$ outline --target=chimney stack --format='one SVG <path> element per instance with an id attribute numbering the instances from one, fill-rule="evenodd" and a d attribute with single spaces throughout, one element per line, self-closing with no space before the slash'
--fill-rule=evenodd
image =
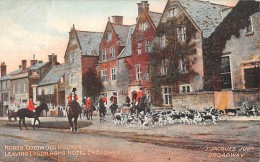
<path id="1" fill-rule="evenodd" d="M 57 54 L 56 56 L 53 52 L 52 55 L 48 55 L 48 59 L 52 66 L 55 66 L 57 61 Z"/>
<path id="2" fill-rule="evenodd" d="M 27 68 L 27 60 L 22 60 L 22 72 L 25 72 Z"/>
<path id="3" fill-rule="evenodd" d="M 6 67 L 5 62 L 1 62 L 1 77 L 5 75 L 6 75 Z"/>
<path id="4" fill-rule="evenodd" d="M 144 8 L 148 11 L 149 11 L 149 7 L 150 3 L 149 5 L 148 1 L 141 1 L 141 3 L 137 3 L 138 7 L 138 18 L 140 14 L 143 8 Z"/>
<path id="5" fill-rule="evenodd" d="M 123 16 L 112 16 L 112 23 L 120 25 L 123 25 Z"/>
<path id="6" fill-rule="evenodd" d="M 34 59 L 30 60 L 30 64 L 31 66 L 36 64 L 38 60 L 35 59 L 35 55 L 34 53 L 33 58 Z"/>

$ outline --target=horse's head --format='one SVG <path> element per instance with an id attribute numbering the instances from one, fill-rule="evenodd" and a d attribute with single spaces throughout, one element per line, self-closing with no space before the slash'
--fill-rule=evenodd
<path id="1" fill-rule="evenodd" d="M 40 106 L 42 106 L 43 110 L 49 111 L 48 105 L 45 103 L 44 103 Z"/>

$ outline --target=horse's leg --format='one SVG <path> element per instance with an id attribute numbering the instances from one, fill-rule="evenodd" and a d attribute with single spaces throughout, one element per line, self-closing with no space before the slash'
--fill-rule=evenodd
<path id="1" fill-rule="evenodd" d="M 19 122 L 19 126 L 20 130 L 22 130 L 21 125 L 22 118 L 20 118 Z"/>
<path id="2" fill-rule="evenodd" d="M 23 124 L 25 127 L 27 131 L 28 129 L 25 123 L 25 118 L 23 118 Z"/>
<path id="3" fill-rule="evenodd" d="M 35 126 L 36 118 L 34 118 L 33 127 L 34 131 L 35 130 Z"/>
<path id="4" fill-rule="evenodd" d="M 68 116 L 68 120 L 70 125 L 71 131 L 74 132 L 72 120 L 72 118 Z"/>
<path id="5" fill-rule="evenodd" d="M 91 120 L 89 118 L 89 110 L 86 110 L 86 114 L 87 120 Z"/>
<path id="6" fill-rule="evenodd" d="M 38 126 L 38 130 L 39 128 L 41 123 L 38 117 L 37 116 Z"/>
<path id="7" fill-rule="evenodd" d="M 74 120 L 75 129 L 74 129 L 76 133 L 77 131 L 77 118 L 79 117 L 75 117 Z"/>

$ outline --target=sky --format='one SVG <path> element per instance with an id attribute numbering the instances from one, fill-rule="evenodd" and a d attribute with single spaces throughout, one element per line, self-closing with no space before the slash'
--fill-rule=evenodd
<path id="1" fill-rule="evenodd" d="M 135 4 L 142 0 L 70 0 L 0 0 L 0 62 L 4 62 L 7 66 L 7 74 L 17 69 L 21 63 L 21 60 L 27 60 L 27 67 L 29 64 L 29 60 L 33 59 L 33 55 L 35 55 L 35 59 L 45 61 L 49 60 L 47 55 L 54 53 L 58 56 L 58 62 L 63 63 L 65 51 L 69 40 L 69 32 L 74 23 L 76 30 L 104 32 L 104 30 L 109 16 L 117 15 L 124 16 L 124 24 L 128 25 L 135 24 L 135 20 L 137 16 L 137 5 Z M 167 0 L 148 0 L 150 5 L 150 11 L 158 12 L 162 13 L 166 4 Z M 230 6 L 234 6 L 238 0 L 207 0 L 213 3 L 222 4 Z"/>

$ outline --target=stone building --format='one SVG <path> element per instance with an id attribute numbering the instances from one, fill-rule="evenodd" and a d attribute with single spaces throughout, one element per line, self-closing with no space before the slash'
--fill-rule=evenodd
<path id="1" fill-rule="evenodd" d="M 260 96 L 259 92 L 260 84 L 260 40 L 259 42 L 260 34 L 260 2 L 254 1 L 240 1 L 225 18 L 210 37 L 206 41 L 204 48 L 204 67 L 206 84 L 204 89 L 215 91 L 215 98 L 219 101 L 215 103 L 215 107 L 219 109 L 232 108 L 240 108 L 245 100 L 249 106 L 255 105 L 259 108 L 260 104 Z"/>
<path id="2" fill-rule="evenodd" d="M 160 106 L 180 108 L 180 107 L 185 106 L 185 94 L 196 93 L 204 90 L 204 83 L 203 50 L 204 39 L 209 37 L 226 15 L 230 12 L 231 8 L 226 6 L 195 0 L 168 0 L 156 31 L 156 36 L 153 42 L 153 47 L 151 56 L 152 76 L 151 80 L 153 86 L 152 91 L 154 104 Z M 191 106 L 200 107 L 204 105 L 197 104 Z"/>
<path id="3" fill-rule="evenodd" d="M 85 85 L 82 85 L 82 78 L 85 77 L 86 72 L 90 69 L 92 69 L 96 72 L 96 64 L 98 60 L 99 52 L 99 45 L 101 41 L 103 33 L 101 32 L 93 32 L 76 30 L 74 24 L 69 33 L 69 39 L 66 51 L 64 57 L 66 66 L 69 66 L 67 70 L 64 79 L 65 83 L 66 81 L 65 88 L 65 97 L 67 97 L 71 92 L 73 88 L 76 88 L 80 103 L 81 103 L 82 99 L 86 92 Z"/>

